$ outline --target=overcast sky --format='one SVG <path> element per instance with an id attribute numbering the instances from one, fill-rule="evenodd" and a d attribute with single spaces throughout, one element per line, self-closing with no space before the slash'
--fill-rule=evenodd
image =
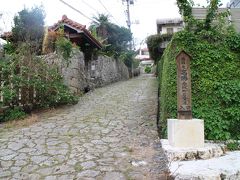
<path id="1" fill-rule="evenodd" d="M 132 31 L 137 43 L 141 42 L 147 36 L 156 33 L 156 19 L 169 18 L 175 18 L 180 17 L 176 4 L 176 0 L 135 0 L 133 5 L 130 6 L 130 12 L 132 24 Z M 29 8 L 35 5 L 43 5 L 46 13 L 45 25 L 52 25 L 61 19 L 62 15 L 65 14 L 71 19 L 76 21 L 88 27 L 91 21 L 87 18 L 76 12 L 68 7 L 58 0 L 6 0 L 1 3 L 0 10 L 0 14 L 3 14 L 0 20 L 0 27 L 6 31 L 11 29 L 13 15 L 22 10 L 24 7 Z M 122 5 L 122 0 L 63 0 L 70 4 L 87 16 L 87 17 L 91 18 L 99 13 L 110 14 L 112 22 L 117 24 L 121 26 L 126 26 L 126 5 Z M 195 4 L 206 5 L 206 0 L 194 0 Z M 225 7 L 227 2 L 231 0 L 221 0 Z"/>

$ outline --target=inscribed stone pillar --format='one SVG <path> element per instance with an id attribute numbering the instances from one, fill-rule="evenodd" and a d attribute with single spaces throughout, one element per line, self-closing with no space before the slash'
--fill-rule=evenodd
<path id="1" fill-rule="evenodd" d="M 190 64 L 190 57 L 185 51 L 181 51 L 176 58 L 177 68 L 177 94 L 178 114 L 178 119 L 192 119 L 191 100 L 191 83 Z"/>

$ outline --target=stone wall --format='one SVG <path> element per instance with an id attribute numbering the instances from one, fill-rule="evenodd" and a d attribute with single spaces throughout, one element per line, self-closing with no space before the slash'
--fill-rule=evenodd
<path id="1" fill-rule="evenodd" d="M 87 91 L 94 88 L 103 86 L 117 81 L 129 79 L 129 75 L 128 70 L 124 63 L 119 60 L 114 59 L 106 56 L 100 56 L 95 60 L 90 60 L 86 66 L 84 59 L 84 54 L 80 51 L 74 48 L 72 55 L 72 57 L 68 60 L 69 64 L 66 63 L 68 62 L 57 55 L 57 54 L 53 53 L 43 56 L 44 60 L 51 66 L 57 66 L 59 70 L 63 76 L 64 82 L 71 90 L 71 91 L 75 93 L 79 93 L 85 91 Z"/>
<path id="2" fill-rule="evenodd" d="M 93 60 L 89 63 L 88 67 L 89 73 L 90 78 L 89 76 L 90 81 L 94 87 L 98 87 L 106 85 L 117 81 L 129 79 L 129 75 L 128 70 L 124 63 L 119 60 L 114 59 L 106 56 L 99 56 L 97 60 Z"/>

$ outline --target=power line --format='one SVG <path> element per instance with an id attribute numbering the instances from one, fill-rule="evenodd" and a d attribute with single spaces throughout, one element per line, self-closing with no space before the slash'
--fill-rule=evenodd
<path id="1" fill-rule="evenodd" d="M 99 2 L 102 6 L 108 13 L 111 17 L 113 17 L 114 20 L 119 26 L 120 24 L 110 12 L 102 2 L 101 0 L 98 0 Z"/>
<path id="2" fill-rule="evenodd" d="M 89 20 L 94 21 L 92 22 L 96 22 L 96 20 L 94 20 L 91 18 L 90 18 L 80 11 L 69 4 L 62 0 L 58 0 L 70 8 L 74 10 Z"/>
<path id="3" fill-rule="evenodd" d="M 95 11 L 99 14 L 98 10 L 97 10 L 89 4 L 83 0 L 81 1 L 88 6 L 90 8 Z"/>

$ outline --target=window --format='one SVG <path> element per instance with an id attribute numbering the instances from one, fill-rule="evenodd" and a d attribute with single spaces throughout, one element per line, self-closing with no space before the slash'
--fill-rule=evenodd
<path id="1" fill-rule="evenodd" d="M 181 28 L 177 28 L 177 31 L 181 31 L 183 29 Z"/>
<path id="2" fill-rule="evenodd" d="M 167 34 L 173 34 L 173 28 L 167 28 Z"/>

